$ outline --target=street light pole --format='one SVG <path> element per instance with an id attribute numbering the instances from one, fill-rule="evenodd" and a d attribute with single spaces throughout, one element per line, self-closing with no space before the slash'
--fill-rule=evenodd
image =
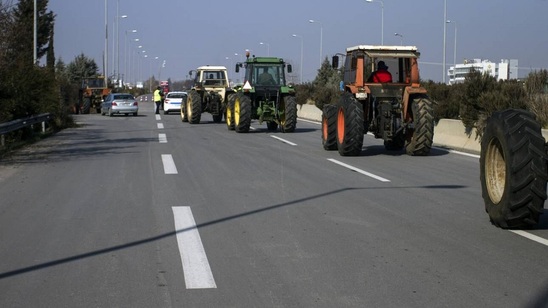
<path id="1" fill-rule="evenodd" d="M 384 0 L 364 0 L 367 2 L 371 3 L 375 2 L 379 2 L 381 5 L 381 45 L 384 45 Z"/>
<path id="2" fill-rule="evenodd" d="M 297 37 L 301 39 L 301 52 L 300 69 L 300 82 L 302 85 L 303 81 L 303 48 L 304 46 L 303 41 L 303 36 L 295 34 L 291 35 L 294 37 Z"/>
<path id="3" fill-rule="evenodd" d="M 399 33 L 396 33 L 393 35 L 401 37 L 400 38 L 400 44 L 402 47 L 403 43 L 403 35 Z"/>
<path id="4" fill-rule="evenodd" d="M 128 61 L 127 42 L 127 38 L 128 30 L 125 31 L 124 46 L 124 81 L 127 80 L 129 80 L 128 75 Z M 133 29 L 135 30 L 131 30 L 130 33 L 137 33 L 137 30 Z"/>
<path id="5" fill-rule="evenodd" d="M 452 23 L 454 26 L 454 67 L 456 66 L 456 62 L 457 46 L 457 22 L 454 20 L 447 20 L 447 23 Z"/>
<path id="6" fill-rule="evenodd" d="M 447 0 L 444 0 L 444 10 L 443 29 L 443 52 L 442 59 L 443 57 L 442 64 L 443 73 L 442 76 L 442 81 L 445 85 L 446 81 L 446 38 L 447 10 Z"/>
<path id="7" fill-rule="evenodd" d="M 323 44 L 323 24 L 320 22 L 319 21 L 310 19 L 309 22 L 310 23 L 316 23 L 320 24 L 320 69 L 322 64 L 323 58 L 322 54 Z"/>

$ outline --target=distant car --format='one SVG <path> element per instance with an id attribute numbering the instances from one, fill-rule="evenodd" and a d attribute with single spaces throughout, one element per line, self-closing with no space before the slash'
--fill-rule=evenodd
<path id="1" fill-rule="evenodd" d="M 138 104 L 134 96 L 128 93 L 112 93 L 107 96 L 104 101 L 101 105 L 101 115 L 109 114 L 107 115 L 112 116 L 115 114 L 126 114 L 124 115 L 132 114 L 137 117 L 138 113 Z"/>
<path id="2" fill-rule="evenodd" d="M 168 92 L 165 98 L 164 103 L 164 114 L 168 114 L 171 110 L 172 111 L 180 112 L 181 107 L 181 103 L 182 103 L 186 102 L 187 98 L 187 92 L 179 91 L 176 91 L 172 92 Z"/>

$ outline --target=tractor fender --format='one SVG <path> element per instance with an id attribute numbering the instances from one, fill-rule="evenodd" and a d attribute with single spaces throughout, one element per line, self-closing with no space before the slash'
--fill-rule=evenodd
<path id="1" fill-rule="evenodd" d="M 404 117 L 404 121 L 408 123 L 411 119 L 410 120 L 410 115 L 408 112 L 410 97 L 415 94 L 426 94 L 427 92 L 428 91 L 424 88 L 419 86 L 411 85 L 413 86 L 406 86 L 404 90 L 402 102 L 403 106 L 402 110 Z"/>

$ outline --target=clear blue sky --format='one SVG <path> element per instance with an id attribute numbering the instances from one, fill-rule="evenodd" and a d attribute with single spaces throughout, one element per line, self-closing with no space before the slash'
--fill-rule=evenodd
<path id="1" fill-rule="evenodd" d="M 155 1 L 133 0 L 108 0 L 109 76 L 113 70 L 113 31 L 118 2 L 120 14 L 128 17 L 119 19 L 119 42 L 120 72 L 125 73 L 126 41 L 129 50 L 137 50 L 136 37 L 148 56 L 141 63 L 143 77 L 158 76 L 161 64 L 165 59 L 165 67 L 161 69 L 161 79 L 183 80 L 190 70 L 205 64 L 227 66 L 232 79 L 237 79 L 233 66 L 248 49 L 257 56 L 268 55 L 282 57 L 292 64 L 298 76 L 301 56 L 301 40 L 291 34 L 301 35 L 303 39 L 303 79 L 308 82 L 315 78 L 320 61 L 320 38 L 323 37 L 322 52 L 324 57 L 343 52 L 347 46 L 381 43 L 381 1 L 370 3 L 363 0 L 279 0 L 275 1 L 247 0 L 232 1 L 216 0 L 161 0 Z M 531 69 L 548 68 L 548 0 L 447 0 L 447 19 L 457 21 L 457 63 L 462 63 L 463 59 L 480 58 L 498 62 L 502 59 L 519 59 L 520 76 L 525 76 Z M 422 79 L 442 80 L 444 0 L 384 0 L 384 45 L 393 45 L 416 45 L 421 52 L 420 66 Z M 56 56 L 68 63 L 81 53 L 96 60 L 100 68 L 105 44 L 105 0 L 49 0 L 49 9 L 56 13 L 55 45 Z M 447 25 L 446 44 L 446 69 L 454 62 L 454 23 Z M 138 32 L 128 34 L 126 39 L 126 32 L 134 29 Z M 320 23 L 309 23 L 310 18 Z M 395 36 L 396 31 L 404 37 Z"/>

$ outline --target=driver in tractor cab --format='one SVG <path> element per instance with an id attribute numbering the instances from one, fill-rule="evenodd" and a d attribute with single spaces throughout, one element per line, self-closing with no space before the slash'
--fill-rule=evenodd
<path id="1" fill-rule="evenodd" d="M 392 81 L 392 76 L 390 72 L 388 71 L 388 67 L 385 63 L 384 61 L 379 61 L 377 64 L 377 71 L 373 72 L 370 77 L 369 76 L 368 82 L 381 83 L 391 83 Z"/>
<path id="2" fill-rule="evenodd" d="M 259 75 L 258 80 L 258 84 L 269 85 L 274 85 L 275 83 L 275 81 L 273 77 L 269 72 L 268 74 L 268 69 L 266 66 L 264 69 L 263 67 L 263 72 Z"/>

